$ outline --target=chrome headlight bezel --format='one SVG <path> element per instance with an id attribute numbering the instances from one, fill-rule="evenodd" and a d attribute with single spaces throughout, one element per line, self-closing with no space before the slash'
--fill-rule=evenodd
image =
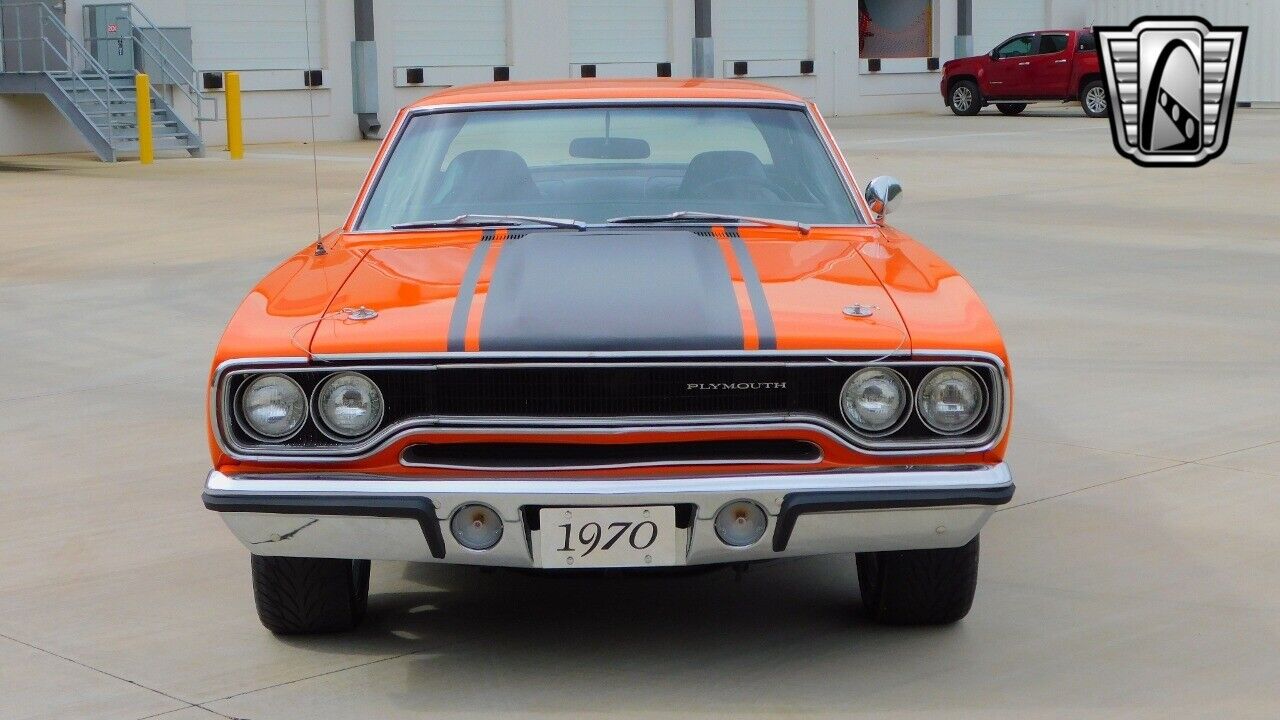
<path id="1" fill-rule="evenodd" d="M 322 379 L 316 386 L 312 394 L 311 403 L 317 429 L 328 438 L 335 441 L 345 443 L 357 442 L 373 434 L 381 424 L 386 410 L 385 397 L 376 382 L 363 373 L 354 371 L 344 370 L 332 374 Z M 358 432 L 347 432 L 337 427 L 325 413 L 323 404 L 326 392 L 336 384 L 347 378 L 354 378 L 357 383 L 366 383 L 370 392 L 372 411 L 370 423 Z"/>
<path id="2" fill-rule="evenodd" d="M 840 414 L 845 423 L 857 433 L 868 438 L 881 438 L 897 432 L 911 418 L 914 401 L 914 391 L 910 383 L 902 373 L 893 368 L 885 366 L 870 366 L 862 368 L 851 374 L 842 386 L 838 398 Z M 861 425 L 849 415 L 845 407 L 845 397 L 860 376 L 879 373 L 894 380 L 898 386 L 902 400 L 897 416 L 892 422 L 880 429 L 874 429 Z"/>
<path id="3" fill-rule="evenodd" d="M 944 437 L 952 437 L 962 435 L 974 429 L 987 414 L 987 409 L 991 399 L 985 383 L 970 368 L 954 365 L 944 365 L 933 369 L 921 380 L 917 388 L 913 411 L 930 431 Z M 923 404 L 927 395 L 926 390 L 931 382 L 944 373 L 957 373 L 967 378 L 976 390 L 978 400 L 972 419 L 966 425 L 951 429 L 945 429 L 938 426 L 925 411 Z"/>
<path id="4" fill-rule="evenodd" d="M 259 442 L 274 445 L 286 443 L 301 433 L 306 426 L 310 413 L 310 402 L 307 394 L 297 380 L 284 373 L 268 372 L 259 374 L 245 381 L 238 390 L 233 405 L 234 418 L 238 428 L 248 436 Z M 297 393 L 302 405 L 302 413 L 295 426 L 286 433 L 274 436 L 263 432 L 249 421 L 245 406 L 246 395 L 260 382 L 272 379 L 284 380 L 284 387 L 290 388 Z"/>

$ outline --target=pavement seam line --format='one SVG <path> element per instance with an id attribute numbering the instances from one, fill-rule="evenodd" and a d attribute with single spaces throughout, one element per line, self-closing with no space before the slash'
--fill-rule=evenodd
<path id="1" fill-rule="evenodd" d="M 1023 436 L 1010 435 L 1012 437 L 1020 437 L 1025 440 L 1089 450 L 1097 452 L 1164 461 L 1176 463 L 1183 462 L 1197 462 L 1197 460 L 1184 460 L 1177 458 L 1166 457 L 1104 448 L 1100 448 L 1082 444 L 1047 439 L 1029 435 Z"/>
<path id="2" fill-rule="evenodd" d="M 1093 489 L 1125 481 L 1131 479 L 1197 463 L 1186 461 L 1163 467 L 1145 471 L 1091 485 L 1019 504 L 998 508 L 996 512 L 1005 511 L 1029 506 L 1042 502 L 1056 499 Z"/>
<path id="3" fill-rule="evenodd" d="M 227 715 L 199 704 L 192 703 L 185 707 L 145 716 L 135 720 L 151 720 L 187 710 L 191 708 L 198 708 L 228 720 L 242 720 L 233 716 Z"/>
<path id="4" fill-rule="evenodd" d="M 1197 463 L 1238 453 L 1257 449 L 1273 445 L 1280 444 L 1280 440 L 1266 442 L 1256 445 L 1229 451 L 1201 458 L 1192 461 Z"/>
<path id="5" fill-rule="evenodd" d="M 208 700 L 192 704 L 207 709 L 204 704 L 220 702 L 284 686 L 334 674 L 423 653 L 427 651 L 425 647 L 406 652 L 380 658 L 366 662 L 343 667 L 319 673 L 244 691 L 216 699 Z"/>
<path id="6" fill-rule="evenodd" d="M 74 659 L 48 650 L 0 632 L 0 637 L 40 652 L 114 679 L 154 693 L 189 706 L 193 706 L 197 704 L 162 691 Z M 187 708 L 179 708 L 173 711 L 180 710 Z"/>

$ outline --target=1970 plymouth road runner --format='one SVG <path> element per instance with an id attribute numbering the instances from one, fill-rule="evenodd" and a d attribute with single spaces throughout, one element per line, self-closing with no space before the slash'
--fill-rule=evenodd
<path id="1" fill-rule="evenodd" d="M 344 225 L 271 271 L 236 310 L 213 358 L 208 403 L 212 463 L 202 499 L 250 550 L 256 604 L 263 624 L 276 633 L 331 631 L 354 627 L 366 607 L 371 559 L 563 570 L 731 565 L 818 554 L 855 553 L 863 609 L 887 623 L 949 623 L 968 613 L 976 587 L 979 529 L 1015 489 L 1004 461 L 1011 405 L 1010 375 L 1001 335 L 970 285 L 937 255 L 882 221 L 902 192 L 893 178 L 877 178 L 861 192 L 816 107 L 776 89 L 741 81 L 663 80 L 498 83 L 445 90 L 403 110 L 396 119 Z"/>

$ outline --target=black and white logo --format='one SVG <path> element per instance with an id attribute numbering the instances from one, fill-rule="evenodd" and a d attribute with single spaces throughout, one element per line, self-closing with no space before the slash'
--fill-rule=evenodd
<path id="1" fill-rule="evenodd" d="M 1144 167 L 1199 166 L 1220 155 L 1226 148 L 1247 31 L 1245 27 L 1214 27 L 1199 17 L 1147 17 L 1140 18 L 1128 27 L 1095 27 L 1102 68 L 1110 96 L 1113 141 L 1118 152 Z"/>

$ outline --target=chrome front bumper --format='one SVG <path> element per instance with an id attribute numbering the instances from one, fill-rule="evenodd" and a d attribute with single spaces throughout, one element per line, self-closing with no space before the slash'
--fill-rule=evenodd
<path id="1" fill-rule="evenodd" d="M 219 512 L 234 534 L 253 553 L 263 555 L 356 558 L 538 568 L 538 530 L 528 522 L 540 507 L 672 505 L 690 508 L 678 532 L 686 550 L 683 564 L 735 563 L 785 557 L 871 551 L 957 547 L 974 538 L 996 507 L 1012 499 L 1014 485 L 1006 464 L 938 468 L 911 468 L 710 477 L 601 480 L 524 479 L 520 480 L 409 480 L 386 476 L 327 474 L 226 475 L 213 470 L 207 478 L 203 499 L 207 508 Z M 740 548 L 725 546 L 714 533 L 714 515 L 726 502 L 750 498 L 769 512 L 769 529 L 756 545 Z M 503 517 L 504 531 L 500 542 L 488 551 L 475 551 L 460 546 L 449 533 L 449 519 L 456 508 L 473 501 L 490 505 Z"/>

